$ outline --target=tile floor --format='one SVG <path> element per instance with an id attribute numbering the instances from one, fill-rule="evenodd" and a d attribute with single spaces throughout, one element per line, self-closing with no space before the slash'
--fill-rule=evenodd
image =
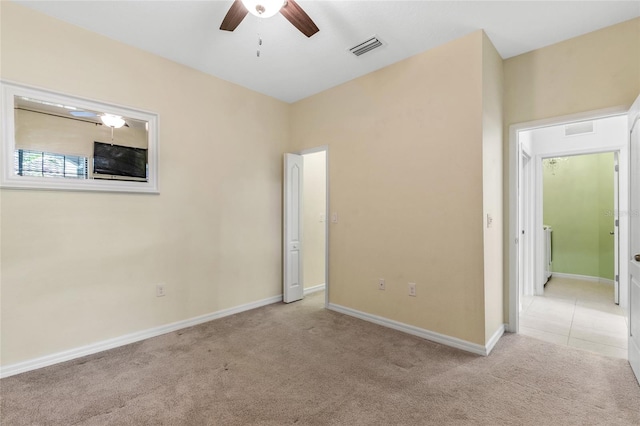
<path id="1" fill-rule="evenodd" d="M 543 296 L 527 296 L 523 298 L 520 316 L 520 333 L 529 336 L 550 342 L 579 348 L 609 356 L 627 359 L 627 325 L 623 310 L 614 303 L 614 290 L 612 285 L 573 279 L 553 277 L 547 284 Z"/>

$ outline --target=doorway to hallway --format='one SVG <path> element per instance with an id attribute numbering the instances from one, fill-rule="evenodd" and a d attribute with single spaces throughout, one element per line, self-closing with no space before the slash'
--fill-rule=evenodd
<path id="1" fill-rule="evenodd" d="M 510 316 L 511 330 L 557 343 L 605 352 L 609 351 L 609 355 L 623 357 L 626 350 L 623 336 L 629 335 L 625 318 L 628 301 L 628 285 L 619 267 L 618 258 L 628 256 L 628 218 L 618 217 L 619 212 L 628 210 L 628 167 L 628 141 L 626 115 L 615 115 L 606 117 L 554 123 L 517 131 L 515 156 L 517 205 L 510 204 L 516 210 L 517 248 L 515 280 L 512 273 Z M 571 190 L 554 192 L 545 186 L 548 182 L 567 180 L 566 172 L 572 167 L 581 169 L 585 176 L 572 178 L 578 185 L 590 180 L 593 187 Z M 577 230 L 579 223 L 576 211 L 587 214 L 586 225 L 592 227 L 591 242 L 581 241 L 586 232 Z M 545 225 L 553 230 L 551 244 L 545 244 Z M 597 168 L 579 160 L 587 158 L 607 172 L 600 176 Z M 621 190 L 614 183 L 617 177 L 623 182 Z M 614 300 L 619 294 L 621 307 L 615 305 Z M 552 196 L 553 202 L 544 196 L 546 190 Z M 604 208 L 599 201 L 610 201 Z M 617 325 L 607 330 L 604 324 Z M 619 165 L 614 158 L 614 153 L 619 156 Z M 587 246 L 594 251 L 584 253 Z M 617 256 L 611 251 L 620 248 Z"/>
<path id="2" fill-rule="evenodd" d="M 325 292 L 325 306 L 328 302 L 328 172 L 327 161 L 328 147 L 324 146 L 293 154 L 288 152 L 284 157 L 283 212 L 283 299 L 287 304 L 302 299 L 305 295 L 321 291 Z"/>

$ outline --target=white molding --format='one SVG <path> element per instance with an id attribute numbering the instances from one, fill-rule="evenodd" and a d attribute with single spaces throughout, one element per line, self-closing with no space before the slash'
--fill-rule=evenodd
<path id="1" fill-rule="evenodd" d="M 501 324 L 498 328 L 493 334 L 490 338 L 485 345 L 486 355 L 489 355 L 505 332 L 505 324 Z"/>
<path id="2" fill-rule="evenodd" d="M 363 312 L 339 305 L 330 303 L 328 309 L 347 315 L 369 322 L 396 330 L 447 346 L 452 347 L 483 356 L 487 356 L 500 337 L 504 332 L 504 324 L 497 330 L 485 346 L 417 327 L 375 315 Z"/>
<path id="3" fill-rule="evenodd" d="M 250 310 L 282 301 L 282 294 L 272 297 L 226 309 L 180 321 L 102 341 L 72 349 L 13 364 L 0 368 L 0 379 L 29 371 L 49 366 L 136 342 L 197 325 L 228 316 Z"/>
<path id="4" fill-rule="evenodd" d="M 614 280 L 593 276 L 588 276 L 575 274 L 555 272 L 552 272 L 552 278 L 554 277 L 568 279 L 572 279 L 585 281 L 592 282 L 598 282 L 603 284 L 612 285 L 614 284 Z"/>
<path id="5" fill-rule="evenodd" d="M 576 274 L 564 273 L 552 271 L 552 279 L 553 277 L 560 278 L 571 279 L 587 281 L 592 282 L 599 282 L 600 278 L 599 277 L 582 275 Z"/>
<path id="6" fill-rule="evenodd" d="M 304 294 L 305 296 L 310 294 L 322 291 L 324 291 L 326 287 L 325 283 L 307 288 L 304 289 Z"/>

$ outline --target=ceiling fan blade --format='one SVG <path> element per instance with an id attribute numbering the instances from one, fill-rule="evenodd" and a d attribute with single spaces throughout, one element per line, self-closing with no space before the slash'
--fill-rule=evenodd
<path id="1" fill-rule="evenodd" d="M 280 11 L 281 14 L 301 32 L 308 37 L 310 37 L 319 31 L 319 29 L 303 9 L 293 0 L 287 0 L 285 4 Z"/>
<path id="2" fill-rule="evenodd" d="M 220 30 L 230 31 L 234 31 L 248 13 L 248 11 L 245 7 L 240 0 L 235 0 L 224 18 L 220 27 Z"/>
<path id="3" fill-rule="evenodd" d="M 71 111 L 70 114 L 75 117 L 85 117 L 83 118 L 91 117 L 95 117 L 98 115 L 95 113 L 86 111 L 78 110 L 76 111 Z"/>

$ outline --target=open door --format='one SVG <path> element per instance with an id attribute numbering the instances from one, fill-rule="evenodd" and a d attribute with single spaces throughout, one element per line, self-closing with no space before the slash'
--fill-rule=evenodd
<path id="1" fill-rule="evenodd" d="M 630 145 L 630 239 L 631 257 L 629 261 L 629 284 L 630 288 L 629 301 L 629 327 L 628 358 L 635 375 L 640 383 L 640 120 L 640 97 L 637 98 L 629 113 Z"/>
<path id="2" fill-rule="evenodd" d="M 284 157 L 284 185 L 283 192 L 284 196 L 283 217 L 283 302 L 288 303 L 303 299 L 304 291 L 302 280 L 303 274 L 302 237 L 302 190 L 303 168 L 303 156 L 287 153 Z"/>

